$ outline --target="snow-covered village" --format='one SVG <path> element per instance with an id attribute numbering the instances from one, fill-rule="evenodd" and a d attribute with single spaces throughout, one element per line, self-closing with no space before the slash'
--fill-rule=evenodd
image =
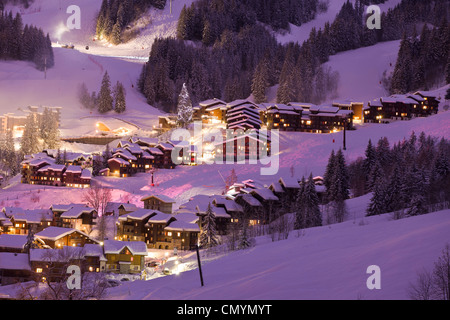
<path id="1" fill-rule="evenodd" d="M 276 300 L 450 300 L 450 1 L 441 0 L 0 0 L 0 300 L 146 300 L 183 301 L 167 313 L 204 316 L 247 315 L 276 316 Z M 188 301 L 226 301 L 215 310 L 191 307 Z M 253 307 L 238 302 L 251 300 L 257 304 Z"/>

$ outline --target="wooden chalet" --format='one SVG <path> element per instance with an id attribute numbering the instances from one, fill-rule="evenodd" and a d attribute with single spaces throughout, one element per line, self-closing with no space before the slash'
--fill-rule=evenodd
<path id="1" fill-rule="evenodd" d="M 25 210 L 19 209 L 10 215 L 9 218 L 12 226 L 8 229 L 10 234 L 22 235 L 26 235 L 30 233 L 34 233 L 39 232 L 43 230 L 47 227 L 51 225 L 52 217 L 48 210 Z"/>
<path id="2" fill-rule="evenodd" d="M 176 202 L 175 200 L 167 196 L 163 195 L 150 195 L 146 197 L 145 197 L 140 200 L 144 202 L 144 208 L 150 210 L 155 210 L 168 214 L 172 214 L 174 210 L 173 211 L 173 206 Z"/>
<path id="3" fill-rule="evenodd" d="M 399 94 L 388 97 L 383 97 L 369 102 L 364 110 L 365 122 L 380 123 L 387 123 L 393 120 L 409 120 L 418 117 L 425 117 L 438 113 L 439 102 L 436 98 L 436 96 L 428 92 L 419 91 L 413 94 L 399 95 Z"/>
<path id="4" fill-rule="evenodd" d="M 76 229 L 86 233 L 89 233 L 95 225 L 95 220 L 98 214 L 96 210 L 85 205 L 81 204 L 70 204 L 68 205 L 52 205 L 50 209 L 53 213 L 52 226 L 59 227 Z"/>
<path id="5" fill-rule="evenodd" d="M 64 177 L 64 185 L 68 187 L 79 188 L 89 188 L 91 184 L 92 175 L 91 171 L 87 169 L 83 169 L 83 168 L 79 166 L 69 165 L 65 171 L 63 175 Z"/>
<path id="6" fill-rule="evenodd" d="M 118 216 L 118 217 L 135 211 L 139 209 L 138 208 L 137 206 L 133 204 L 127 203 L 108 202 L 106 206 L 105 213 L 106 216 Z"/>
<path id="7" fill-rule="evenodd" d="M 30 247 L 41 247 L 45 244 L 37 239 L 31 238 L 27 235 L 4 234 L 0 234 L 0 252 L 21 253 L 28 253 Z"/>
<path id="8" fill-rule="evenodd" d="M 29 255 L 26 253 L 0 252 L 0 285 L 2 286 L 9 285 L 22 282 L 30 281 L 32 277 L 32 273 L 31 268 L 29 262 Z"/>
<path id="9" fill-rule="evenodd" d="M 164 228 L 165 235 L 167 238 L 169 244 L 164 249 L 172 249 L 176 248 L 179 250 L 194 250 L 198 242 L 200 231 L 200 227 L 196 224 L 186 222 L 176 220 L 178 221 L 174 221 Z"/>
<path id="10" fill-rule="evenodd" d="M 206 124 L 216 124 L 225 123 L 226 119 L 227 111 L 227 103 L 219 99 L 214 98 L 199 103 L 199 105 L 193 108 L 194 113 L 193 116 L 194 121 L 201 121 Z"/>
<path id="11" fill-rule="evenodd" d="M 147 255 L 147 247 L 145 243 L 141 241 L 127 241 L 109 240 L 105 240 L 103 245 L 105 258 L 106 258 L 106 272 L 125 274 L 140 274 L 144 270 L 145 262 L 145 258 Z"/>
<path id="12" fill-rule="evenodd" d="M 172 216 L 164 213 L 158 212 L 156 214 L 151 216 L 148 220 L 145 226 L 145 242 L 149 248 L 160 249 L 167 249 L 173 245 L 169 242 L 172 240 L 168 238 L 165 231 L 165 228 L 177 219 Z"/>
<path id="13" fill-rule="evenodd" d="M 214 144 L 215 152 L 215 157 L 216 161 L 232 162 L 236 162 L 250 160 L 258 160 L 269 156 L 271 151 L 271 142 L 270 137 L 255 130 L 247 130 L 246 132 L 239 130 L 232 134 L 228 133 L 224 140 L 224 141 Z"/>
<path id="14" fill-rule="evenodd" d="M 159 212 L 155 210 L 143 209 L 139 209 L 135 211 L 119 217 L 117 223 L 117 239 L 125 241 L 145 241 L 146 228 L 146 224 L 151 217 L 156 215 Z"/>
<path id="15" fill-rule="evenodd" d="M 241 129 L 243 130 L 254 129 L 258 130 L 261 129 L 262 124 L 260 116 L 259 107 L 251 101 L 245 100 L 237 100 L 227 104 L 227 116 L 226 114 L 227 129 Z"/>
<path id="16" fill-rule="evenodd" d="M 55 249 L 59 249 L 65 246 L 82 247 L 87 243 L 96 244 L 99 242 L 91 238 L 88 235 L 81 231 L 76 229 L 68 228 L 57 227 L 51 226 L 38 233 L 35 234 L 35 237 L 43 241 L 48 247 Z"/>

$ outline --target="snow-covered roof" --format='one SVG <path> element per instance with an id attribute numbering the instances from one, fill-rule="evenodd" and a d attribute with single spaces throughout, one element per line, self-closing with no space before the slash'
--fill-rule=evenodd
<path id="1" fill-rule="evenodd" d="M 99 257 L 101 261 L 107 261 L 107 260 L 104 256 L 103 251 L 103 247 L 99 244 L 85 244 L 83 248 L 84 248 L 84 256 L 87 257 Z"/>
<path id="2" fill-rule="evenodd" d="M 191 224 L 196 223 L 198 222 L 199 218 L 195 213 L 187 211 L 182 211 L 174 214 L 173 215 L 174 218 L 178 221 L 183 221 Z"/>
<path id="3" fill-rule="evenodd" d="M 288 177 L 282 177 L 279 179 L 279 183 L 286 188 L 300 188 L 300 186 L 297 179 L 296 178 Z"/>
<path id="4" fill-rule="evenodd" d="M 0 252 L 0 269 L 7 270 L 31 270 L 31 269 L 28 258 L 28 254 L 22 253 L 18 253 Z"/>
<path id="5" fill-rule="evenodd" d="M 45 262 L 45 261 L 50 262 L 60 262 L 67 263 L 73 260 L 77 260 L 85 258 L 85 252 L 84 247 L 77 247 L 65 246 L 61 249 L 49 249 L 51 248 L 43 249 L 31 249 L 29 254 L 30 258 L 30 261 Z"/>
<path id="6" fill-rule="evenodd" d="M 162 155 L 164 154 L 159 148 L 153 147 L 151 147 L 147 149 L 148 152 L 153 155 Z"/>
<path id="7" fill-rule="evenodd" d="M 223 101 L 219 99 L 215 98 L 207 100 L 206 100 L 199 103 L 199 106 L 206 107 L 210 107 L 216 105 L 226 105 L 226 102 Z"/>
<path id="8" fill-rule="evenodd" d="M 283 193 L 284 191 L 283 186 L 282 188 L 281 184 L 277 181 L 271 184 L 269 188 L 273 190 L 273 192 Z"/>
<path id="9" fill-rule="evenodd" d="M 0 247 L 2 248 L 6 248 L 23 249 L 28 239 L 28 235 L 24 235 L 4 234 L 0 234 Z"/>
<path id="10" fill-rule="evenodd" d="M 266 188 L 259 188 L 251 191 L 251 194 L 256 194 L 265 200 L 270 200 L 277 201 L 280 199 L 276 196 L 275 196 L 271 190 Z"/>
<path id="11" fill-rule="evenodd" d="M 38 172 L 51 171 L 60 171 L 62 172 L 66 167 L 65 165 L 61 165 L 53 164 L 54 165 L 49 165 L 45 166 L 38 170 Z"/>
<path id="12" fill-rule="evenodd" d="M 165 230 L 172 231 L 185 231 L 196 232 L 200 232 L 200 229 L 198 225 L 194 223 L 190 223 L 183 221 L 176 220 L 178 221 L 173 221 L 170 225 L 164 228 Z"/>
<path id="13" fill-rule="evenodd" d="M 84 179 L 91 179 L 92 177 L 92 172 L 88 169 L 83 169 L 81 174 L 81 178 Z"/>
<path id="14" fill-rule="evenodd" d="M 83 169 L 82 170 L 81 166 L 69 165 L 66 170 L 66 174 L 69 173 L 81 174 Z"/>
<path id="15" fill-rule="evenodd" d="M 11 217 L 14 221 L 23 221 L 29 224 L 40 224 L 42 220 L 43 221 L 51 221 L 52 219 L 51 215 L 49 211 L 50 210 L 42 209 L 37 209 L 33 210 L 25 210 L 22 212 L 17 212 L 12 214 Z"/>
<path id="16" fill-rule="evenodd" d="M 145 243 L 146 242 L 138 241 L 127 241 L 127 242 L 115 240 L 105 240 L 103 245 L 105 254 L 119 254 L 123 249 L 128 248 L 129 251 L 134 255 L 147 255 L 147 247 Z"/>
<path id="17" fill-rule="evenodd" d="M 143 201 L 147 200 L 151 198 L 155 198 L 165 203 L 175 203 L 177 202 L 173 199 L 167 196 L 159 194 L 155 194 L 157 195 L 150 195 L 145 197 L 140 200 Z"/>
<path id="18" fill-rule="evenodd" d="M 166 223 L 170 221 L 173 217 L 171 215 L 163 213 L 158 211 L 153 211 L 157 213 L 148 220 L 148 224 L 151 223 Z"/>
<path id="19" fill-rule="evenodd" d="M 173 150 L 174 146 L 168 143 L 161 143 L 156 147 L 160 147 L 164 150 Z"/>
<path id="20" fill-rule="evenodd" d="M 90 214 L 95 212 L 95 209 L 82 205 L 72 205 L 69 209 L 62 214 L 61 213 L 61 218 L 67 218 L 76 219 L 80 218 L 82 214 L 86 213 Z"/>
<path id="21" fill-rule="evenodd" d="M 110 162 L 116 162 L 122 165 L 129 166 L 130 164 L 129 162 L 121 158 L 112 158 L 108 160 L 108 164 Z"/>
<path id="22" fill-rule="evenodd" d="M 241 198 L 247 203 L 252 206 L 257 207 L 262 207 L 262 204 L 255 198 L 250 194 L 240 194 L 235 198 Z"/>
<path id="23" fill-rule="evenodd" d="M 141 209 L 139 209 L 135 211 L 121 216 L 120 218 L 119 216 L 119 220 L 124 221 L 128 220 L 126 219 L 137 220 L 143 220 L 159 212 L 155 210 Z"/>
<path id="24" fill-rule="evenodd" d="M 89 238 L 89 236 L 79 230 L 70 228 L 66 228 L 50 226 L 40 232 L 35 234 L 35 237 L 42 239 L 52 240 L 55 241 L 61 238 L 76 232 L 81 234 L 88 238 Z"/>

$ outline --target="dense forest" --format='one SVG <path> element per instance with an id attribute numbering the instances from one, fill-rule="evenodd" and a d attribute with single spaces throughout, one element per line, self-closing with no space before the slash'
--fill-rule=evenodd
<path id="1" fill-rule="evenodd" d="M 126 42 L 127 36 L 124 32 L 129 24 L 144 14 L 151 6 L 160 9 L 164 8 L 167 0 L 103 0 L 97 19 L 96 32 L 98 38 L 105 38 L 112 43 L 115 44 Z"/>
<path id="2" fill-rule="evenodd" d="M 359 158 L 347 165 L 340 151 L 331 154 L 324 177 L 324 184 L 327 190 L 325 200 L 331 207 L 332 213 L 337 203 L 342 203 L 342 215 L 346 212 L 344 200 L 349 198 L 350 190 L 354 198 L 371 193 L 371 199 L 366 211 L 367 216 L 391 213 L 395 219 L 418 215 L 450 208 L 450 141 L 443 138 L 439 140 L 431 136 L 426 136 L 423 132 L 418 136 L 413 132 L 410 136 L 395 144 L 391 147 L 387 138 L 383 137 L 374 144 L 369 140 L 364 156 Z"/>
<path id="3" fill-rule="evenodd" d="M 389 82 L 390 86 L 389 89 L 391 93 L 401 93 L 408 92 L 419 89 L 423 89 L 427 90 L 434 85 L 437 85 L 445 81 L 450 84 L 450 23 L 443 19 L 441 26 L 431 29 L 425 24 L 419 36 L 415 30 L 409 38 L 405 33 L 402 39 L 395 69 Z"/>
<path id="4" fill-rule="evenodd" d="M 450 3 L 445 0 L 404 0 L 394 8 L 382 13 L 382 26 L 380 30 L 367 28 L 366 21 L 368 16 L 365 11 L 366 4 L 379 3 L 384 1 L 346 1 L 332 23 L 327 23 L 322 30 L 312 29 L 309 37 L 303 44 L 293 43 L 281 46 L 272 33 L 261 21 L 266 21 L 274 29 L 283 27 L 276 22 L 279 16 L 272 12 L 263 20 L 261 8 L 265 5 L 270 7 L 271 1 L 241 1 L 215 0 L 213 1 L 198 1 L 183 9 L 178 22 L 177 39 L 159 39 L 152 47 L 149 61 L 143 68 L 139 82 L 139 88 L 146 97 L 149 104 L 162 108 L 166 112 L 174 111 L 177 96 L 181 89 L 182 84 L 186 82 L 194 103 L 214 97 L 222 98 L 226 101 L 247 98 L 252 94 L 256 102 L 266 102 L 266 89 L 278 84 L 277 101 L 281 103 L 296 101 L 320 103 L 336 91 L 339 75 L 323 66 L 330 56 L 345 51 L 373 45 L 382 41 L 400 40 L 405 34 L 411 36 L 414 32 L 416 24 L 425 22 L 434 25 L 442 25 L 450 11 Z M 315 9 L 305 11 L 299 24 L 313 18 L 317 10 L 318 2 Z M 287 13 L 283 16 L 285 21 L 294 23 Z M 440 50 L 444 49 L 442 41 L 438 43 Z"/>
<path id="5" fill-rule="evenodd" d="M 36 27 L 27 25 L 23 26 L 22 17 L 18 12 L 15 16 L 10 12 L 3 12 L 0 16 L 0 59 L 7 60 L 18 60 L 31 61 L 35 63 L 37 69 L 42 70 L 46 68 L 51 68 L 54 64 L 54 56 L 49 34 L 45 35 L 44 32 Z"/>

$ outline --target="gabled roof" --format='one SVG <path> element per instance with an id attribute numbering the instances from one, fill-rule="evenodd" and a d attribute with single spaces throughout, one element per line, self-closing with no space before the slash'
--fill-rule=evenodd
<path id="1" fill-rule="evenodd" d="M 288 177 L 282 177 L 279 179 L 279 183 L 286 188 L 292 188 L 299 189 L 300 187 L 300 186 L 297 179 L 296 178 Z"/>
<path id="2" fill-rule="evenodd" d="M 79 233 L 95 242 L 96 240 L 91 239 L 88 235 L 79 230 L 70 228 L 66 228 L 50 226 L 40 232 L 35 234 L 35 237 L 44 240 L 48 240 L 57 241 L 57 240 L 73 233 Z"/>
<path id="3" fill-rule="evenodd" d="M 123 165 L 128 166 L 131 164 L 127 161 L 121 158 L 112 158 L 108 160 L 108 164 L 110 162 L 116 162 Z"/>
<path id="4" fill-rule="evenodd" d="M 256 194 L 262 198 L 262 199 L 267 200 L 277 201 L 280 199 L 276 196 L 275 196 L 271 190 L 266 188 L 259 188 L 255 189 L 250 192 L 252 195 Z"/>
<path id="5" fill-rule="evenodd" d="M 145 197 L 140 200 L 143 201 L 147 200 L 151 198 L 155 198 L 161 201 L 161 202 L 168 203 L 175 203 L 177 202 L 173 199 L 167 196 L 159 194 L 155 195 L 150 195 Z"/>
<path id="6" fill-rule="evenodd" d="M 7 270 L 31 270 L 31 267 L 28 260 L 28 254 L 24 253 L 18 253 L 0 252 L 0 269 Z"/>
<path id="7" fill-rule="evenodd" d="M 184 221 L 180 221 L 176 220 L 178 221 L 173 221 L 170 225 L 164 228 L 165 230 L 172 231 L 176 231 L 187 232 L 185 231 L 194 232 L 200 232 L 200 229 L 198 225 L 194 223 L 189 223 Z"/>
<path id="8" fill-rule="evenodd" d="M 87 213 L 87 214 L 94 213 L 95 211 L 95 209 L 83 205 L 75 204 L 77 205 L 72 205 L 69 209 L 62 214 L 61 213 L 61 218 L 69 218 L 76 219 L 81 217 L 81 215 Z"/>
<path id="9" fill-rule="evenodd" d="M 28 239 L 28 235 L 22 235 L 4 234 L 0 234 L 0 247 L 5 248 L 24 249 L 26 243 L 27 243 Z"/>
<path id="10" fill-rule="evenodd" d="M 147 255 L 147 247 L 145 243 L 146 242 L 138 241 L 129 241 L 127 242 L 115 240 L 105 240 L 104 243 L 104 253 L 107 254 L 118 254 L 123 251 L 123 249 L 127 248 L 133 255 Z"/>
<path id="11" fill-rule="evenodd" d="M 155 215 L 160 212 L 156 210 L 141 209 L 139 209 L 137 210 L 132 212 L 121 216 L 120 215 L 119 220 L 124 221 L 128 220 L 126 219 L 137 220 L 144 220 L 152 216 L 153 215 Z"/>

